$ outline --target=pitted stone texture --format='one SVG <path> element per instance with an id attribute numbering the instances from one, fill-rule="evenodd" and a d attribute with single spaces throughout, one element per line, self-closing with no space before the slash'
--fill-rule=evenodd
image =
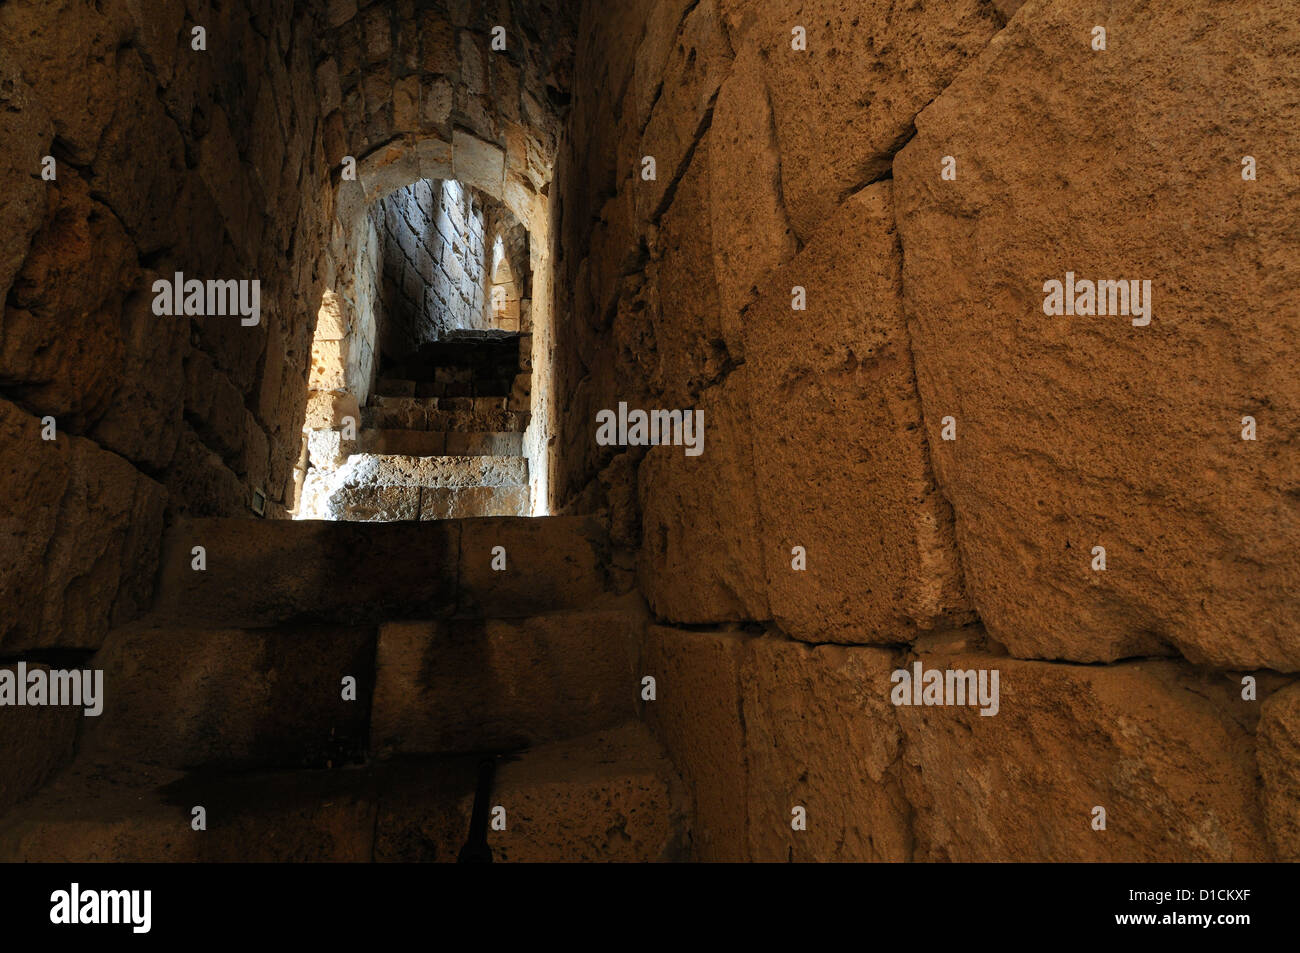
<path id="1" fill-rule="evenodd" d="M 761 538 L 772 616 L 789 635 L 816 642 L 877 643 L 907 641 L 919 630 L 961 617 L 966 612 L 950 511 L 932 479 L 901 305 L 900 260 L 889 183 L 880 183 L 855 194 L 816 234 L 798 256 L 773 276 L 746 315 L 745 336 Z M 791 310 L 794 286 L 806 289 L 807 311 Z M 807 570 L 792 569 L 794 546 L 805 550 Z"/>
<path id="2" fill-rule="evenodd" d="M 731 0 L 723 5 L 739 57 L 756 48 L 773 109 L 784 199 L 796 232 L 805 241 L 849 194 L 887 174 L 894 152 L 911 136 L 914 116 L 938 95 L 987 45 L 1000 24 L 987 2 L 962 0 L 941 5 L 923 5 L 895 0 Z M 806 29 L 807 49 L 801 52 L 792 48 L 794 26 Z"/>
<path id="3" fill-rule="evenodd" d="M 1225 668 L 1300 670 L 1300 453 L 1300 381 L 1291 370 L 1300 347 L 1300 183 L 1267 158 L 1300 152 L 1300 103 L 1275 81 L 1296 71 L 1300 25 L 1286 0 L 1263 0 L 1240 9 L 1224 24 L 1217 4 L 1197 1 L 1117 9 L 1108 3 L 1026 4 L 978 61 L 917 119 L 918 134 L 894 163 L 907 310 L 938 481 L 954 507 L 971 596 L 990 632 L 1016 656 L 1097 661 L 1178 651 L 1194 662 Z M 1069 272 L 1081 279 L 1151 280 L 1152 323 L 1136 328 L 1128 316 L 1044 316 L 1044 282 Z M 1094 53 L 1079 24 L 1105 23 L 1110 48 Z M 1241 157 L 1249 152 L 1260 161 L 1259 181 L 1242 181 Z M 955 417 L 957 441 L 939 442 L 940 418 Z M 944 155 L 958 158 L 956 182 L 938 177 Z M 1258 419 L 1258 441 L 1240 439 L 1244 415 Z M 1095 545 L 1106 548 L 1106 572 L 1091 570 Z"/>
<path id="4" fill-rule="evenodd" d="M 752 301 L 759 283 L 766 275 L 795 255 L 798 244 L 786 213 L 781 188 L 781 156 L 777 146 L 768 92 L 762 74 L 762 59 L 756 48 L 747 44 L 737 55 L 732 71 L 719 92 L 709 136 L 709 178 L 712 251 L 718 295 L 724 310 L 724 325 L 728 323 L 728 312 L 737 313 Z M 727 337 L 729 349 L 741 351 L 743 342 Z"/>
<path id="5" fill-rule="evenodd" d="M 380 631 L 375 702 L 371 722 L 371 751 L 380 754 L 439 753 L 462 751 L 506 750 L 604 729 L 632 717 L 639 683 L 633 664 L 643 624 L 638 614 L 625 611 L 555 613 L 521 620 L 453 620 L 385 625 Z"/>
<path id="6" fill-rule="evenodd" d="M 671 47 L 662 77 L 663 87 L 645 126 L 636 163 L 635 199 L 637 215 L 644 223 L 662 213 L 672 186 L 684 173 L 699 138 L 707 126 L 719 87 L 730 65 L 731 51 L 718 17 L 716 0 L 701 0 L 685 16 L 675 43 Z M 650 181 L 641 180 L 643 156 L 653 156 L 656 161 L 656 177 Z M 629 103 L 624 109 L 635 108 Z"/>
<path id="7" fill-rule="evenodd" d="M 0 708 L 0 750 L 3 754 L 5 769 L 0 774 L 0 814 L 4 813 L 40 788 L 58 769 L 71 760 L 79 724 L 85 716 L 85 706 L 24 706 Z M 5 662 L 0 669 L 12 673 L 15 680 L 18 676 L 17 664 Z M 49 672 L 49 666 L 29 662 L 25 667 L 29 673 L 37 668 Z M 18 691 L 25 691 L 26 686 L 17 684 Z"/>
<path id="8" fill-rule="evenodd" d="M 480 517 L 515 517 L 528 516 L 530 512 L 530 493 L 528 485 L 518 486 L 470 486 L 457 488 L 435 487 L 423 487 L 420 492 L 420 520 L 460 519 Z"/>
<path id="9" fill-rule="evenodd" d="M 886 692 L 894 659 L 887 650 L 827 645 L 811 647 L 783 638 L 767 637 L 751 642 L 740 673 L 748 773 L 748 833 L 751 858 L 756 861 L 902 861 L 910 859 L 912 811 L 904 798 L 898 764 L 903 742 Z M 792 809 L 798 805 L 806 809 L 807 830 L 792 830 Z"/>
<path id="10" fill-rule="evenodd" d="M 114 630 L 95 659 L 95 667 L 103 669 L 107 701 L 103 714 L 90 720 L 81 749 L 100 759 L 134 761 L 176 768 L 323 767 L 360 759 L 365 752 L 367 715 L 370 704 L 376 635 L 375 628 L 293 627 L 259 630 L 185 628 L 155 629 L 133 626 Z M 355 699 L 343 698 L 344 678 L 355 679 Z"/>
<path id="11" fill-rule="evenodd" d="M 7 653 L 38 647 L 97 648 L 112 622 L 127 622 L 144 611 L 152 596 L 166 491 L 121 458 L 82 438 L 59 435 L 54 441 L 42 440 L 42 423 L 7 401 L 0 400 L 0 484 L 6 488 L 0 511 L 0 599 L 7 608 L 0 626 L 0 647 Z"/>
<path id="12" fill-rule="evenodd" d="M 678 803 L 680 781 L 660 748 L 641 725 L 631 724 L 599 734 L 539 747 L 499 767 L 493 790 L 493 801 L 506 809 L 507 830 L 488 834 L 495 860 L 506 862 L 533 862 L 559 858 L 573 862 L 644 862 L 680 860 L 687 830 Z"/>
<path id="13" fill-rule="evenodd" d="M 924 668 L 999 671 L 999 711 L 985 717 L 973 706 L 899 706 L 896 711 L 904 732 L 905 789 L 915 812 L 915 859 L 943 861 L 1255 861 L 1272 859 L 1258 801 L 1253 738 L 1254 703 L 1241 701 L 1238 681 L 1222 676 L 1200 676 L 1179 663 L 1155 661 L 1101 667 L 1044 663 L 994 656 L 958 653 L 921 656 Z M 890 687 L 887 673 L 869 686 L 870 693 L 887 699 Z M 1106 831 L 1091 827 L 1094 806 L 1106 808 Z"/>
<path id="14" fill-rule="evenodd" d="M 1257 732 L 1259 770 L 1263 781 L 1262 800 L 1270 840 L 1280 861 L 1300 862 L 1300 684 L 1292 684 L 1264 700 Z"/>
<path id="15" fill-rule="evenodd" d="M 643 716 L 676 765 L 693 798 L 692 844 L 695 860 L 733 862 L 749 860 L 748 827 L 748 771 L 740 693 L 740 665 L 749 638 L 739 633 L 689 631 L 656 626 L 649 628 L 643 668 L 646 674 L 656 679 L 656 699 L 643 703 Z"/>
<path id="16" fill-rule="evenodd" d="M 642 532 L 638 570 L 641 587 L 656 616 L 672 622 L 696 623 L 769 618 L 762 546 L 754 527 L 758 525 L 758 506 L 749 407 L 749 368 L 741 366 L 724 383 L 705 392 L 699 404 L 704 413 L 704 451 L 697 457 L 686 456 L 682 446 L 660 446 L 648 452 L 638 471 Z"/>

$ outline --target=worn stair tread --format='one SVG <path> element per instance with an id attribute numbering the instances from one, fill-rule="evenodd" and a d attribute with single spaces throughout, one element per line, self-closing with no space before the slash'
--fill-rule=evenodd
<path id="1" fill-rule="evenodd" d="M 133 623 L 111 631 L 97 657 L 107 701 L 100 716 L 85 719 L 78 750 L 92 758 L 142 762 L 180 769 L 242 770 L 336 766 L 361 762 L 367 754 L 445 754 L 510 749 L 581 735 L 622 722 L 634 715 L 639 684 L 635 661 L 645 624 L 644 607 L 631 593 L 608 608 L 552 612 L 519 619 L 448 619 L 369 626 L 288 625 L 251 629 L 186 626 L 154 627 Z M 344 698 L 344 679 L 356 694 Z"/>
<path id="2" fill-rule="evenodd" d="M 144 623 L 254 628 L 296 621 L 347 625 L 436 618 L 454 615 L 512 618 L 543 612 L 590 607 L 631 588 L 631 577 L 612 568 L 604 527 L 594 517 L 494 517 L 394 522 L 209 518 L 180 520 L 164 534 L 157 602 Z M 492 569 L 496 547 L 505 550 L 506 570 Z M 195 547 L 202 547 L 206 570 L 195 571 Z"/>
<path id="3" fill-rule="evenodd" d="M 79 862 L 103 861 L 280 862 L 453 861 L 468 836 L 479 759 L 477 755 L 378 762 L 358 768 L 233 775 L 189 773 L 126 762 L 107 764 L 79 759 L 38 794 L 0 819 L 0 861 Z M 687 835 L 679 780 L 660 747 L 641 724 L 630 723 L 611 730 L 518 753 L 501 761 L 490 801 L 505 810 L 506 830 L 489 830 L 488 842 L 497 861 L 652 861 L 682 858 Z M 205 809 L 207 830 L 192 830 L 193 807 Z"/>
<path id="4" fill-rule="evenodd" d="M 380 454 L 396 454 L 420 457 L 449 455 L 458 456 L 489 456 L 512 457 L 523 456 L 523 433 L 515 431 L 498 431 L 494 432 L 409 430 L 403 429 L 364 429 L 358 435 L 357 450 L 363 453 Z"/>

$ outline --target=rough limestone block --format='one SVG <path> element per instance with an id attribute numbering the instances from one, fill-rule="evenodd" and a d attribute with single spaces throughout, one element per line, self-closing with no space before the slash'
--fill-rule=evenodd
<path id="1" fill-rule="evenodd" d="M 1259 768 L 1263 783 L 1262 800 L 1269 838 L 1275 849 L 1278 861 L 1300 862 L 1300 685 L 1292 684 L 1274 694 L 1264 701 L 1257 734 Z"/>
<path id="2" fill-rule="evenodd" d="M 344 486 L 335 491 L 330 498 L 330 518 L 358 521 L 387 522 L 419 519 L 421 489 L 416 486 Z"/>
<path id="3" fill-rule="evenodd" d="M 719 91 L 709 135 L 709 203 L 713 264 L 729 349 L 739 350 L 743 342 L 735 331 L 738 312 L 753 299 L 762 278 L 796 254 L 797 242 L 787 216 L 781 191 L 781 156 L 775 135 L 768 92 L 764 83 L 761 58 L 755 47 L 747 46 L 737 55 L 732 71 Z"/>
<path id="4" fill-rule="evenodd" d="M 640 585 L 656 616 L 672 622 L 696 623 L 769 618 L 762 540 L 753 531 L 759 520 L 748 397 L 749 393 L 748 369 L 743 366 L 734 370 L 724 383 L 705 392 L 699 404 L 704 413 L 703 453 L 689 457 L 682 446 L 661 446 L 649 450 L 637 473 L 642 530 L 638 569 Z"/>
<path id="5" fill-rule="evenodd" d="M 530 493 L 528 485 L 510 486 L 425 487 L 421 489 L 419 518 L 423 520 L 438 519 L 459 519 L 481 517 L 513 517 L 530 515 Z"/>
<path id="6" fill-rule="evenodd" d="M 445 616 L 453 607 L 460 528 L 456 522 L 429 526 L 410 523 L 373 524 L 302 520 L 200 519 L 180 521 L 167 532 L 155 619 L 160 624 L 232 627 L 258 627 L 296 620 L 340 624 Z M 206 571 L 194 571 L 192 549 L 201 545 L 205 548 Z"/>
<path id="7" fill-rule="evenodd" d="M 103 715 L 89 720 L 82 750 L 96 756 L 182 768 L 213 767 L 231 768 L 328 766 L 364 756 L 376 635 L 374 628 L 286 627 L 266 630 L 152 629 L 137 625 L 114 630 L 95 659 L 95 667 L 103 669 L 106 703 Z M 356 700 L 343 699 L 343 678 L 355 678 Z"/>
<path id="8" fill-rule="evenodd" d="M 924 668 L 999 671 L 998 714 L 984 717 L 975 706 L 901 706 L 896 709 L 905 736 L 906 792 L 915 812 L 915 859 L 961 861 L 1255 861 L 1272 859 L 1258 801 L 1252 729 L 1255 703 L 1241 701 L 1237 681 L 1223 676 L 1198 676 L 1179 663 L 1155 661 L 1101 667 L 1044 663 L 994 656 L 958 653 L 921 656 Z M 886 698 L 891 687 L 887 673 L 865 690 Z M 1106 830 L 1092 829 L 1096 805 L 1106 810 Z"/>
<path id="9" fill-rule="evenodd" d="M 643 670 L 656 680 L 656 700 L 643 702 L 644 717 L 682 775 L 692 795 L 694 860 L 734 862 L 749 860 L 747 832 L 748 804 L 748 776 L 740 695 L 740 664 L 750 638 L 737 633 L 688 631 L 656 626 L 649 628 Z"/>
<path id="10" fill-rule="evenodd" d="M 489 518 L 461 520 L 459 613 L 505 618 L 533 615 L 538 612 L 583 608 L 603 599 L 616 585 L 606 578 L 607 541 L 601 524 L 591 517 L 549 517 L 545 518 Z M 506 570 L 492 569 L 495 547 L 504 548 Z"/>
<path id="11" fill-rule="evenodd" d="M 638 614 L 620 611 L 555 613 L 521 620 L 460 620 L 385 625 L 381 628 L 377 661 L 375 705 L 371 721 L 371 751 L 378 753 L 435 753 L 510 749 L 599 730 L 633 717 L 638 683 L 633 663 L 643 624 Z"/>
<path id="12" fill-rule="evenodd" d="M 772 615 L 786 633 L 809 641 L 894 643 L 965 612 L 950 511 L 932 480 L 901 306 L 900 263 L 888 183 L 879 183 L 849 198 L 791 263 L 777 272 L 747 314 L 745 333 L 762 546 Z M 791 310 L 794 286 L 805 288 L 807 311 Z M 792 569 L 796 545 L 806 552 L 806 570 Z"/>
<path id="13" fill-rule="evenodd" d="M 647 280 L 656 286 L 655 304 L 643 312 L 644 318 L 652 322 L 656 366 L 649 382 L 667 407 L 689 406 L 704 387 L 724 376 L 733 364 L 727 342 L 741 339 L 737 322 L 723 322 L 717 294 L 710 229 L 707 222 L 701 222 L 701 208 L 707 205 L 709 182 L 709 150 L 707 136 L 696 152 L 663 219 L 652 247 L 652 260 L 646 270 Z"/>
<path id="14" fill-rule="evenodd" d="M 905 12 L 892 0 L 750 0 L 731 15 L 752 19 L 752 27 L 733 38 L 742 57 L 747 46 L 757 50 L 770 96 L 780 157 L 782 190 L 792 224 L 801 239 L 807 239 L 848 195 L 888 173 L 893 153 L 909 139 L 915 114 L 933 100 L 987 45 L 1001 23 L 988 3 L 981 0 L 955 0 L 938 8 L 909 7 Z M 794 25 L 806 28 L 807 50 L 792 49 Z M 1077 26 L 1063 35 L 1067 42 L 1083 28 Z"/>
<path id="15" fill-rule="evenodd" d="M 571 862 L 644 862 L 680 860 L 685 836 L 685 823 L 676 802 L 678 781 L 672 766 L 643 727 L 633 724 L 601 734 L 539 747 L 499 766 L 493 790 L 493 801 L 506 809 L 507 830 L 489 836 L 496 862 L 532 862 L 561 859 Z"/>
<path id="16" fill-rule="evenodd" d="M 84 707 L 42 706 L 0 708 L 0 758 L 5 766 L 0 775 L 0 815 L 36 791 L 59 769 L 71 760 L 78 729 L 84 717 Z M 49 670 L 48 666 L 27 662 L 28 673 L 35 669 Z M 4 663 L 0 668 L 17 674 L 16 663 Z"/>
<path id="17" fill-rule="evenodd" d="M 7 608 L 0 621 L 0 646 L 6 654 L 38 647 L 97 648 L 111 624 L 138 617 L 152 596 L 166 491 L 122 459 L 81 438 L 60 435 L 53 442 L 42 439 L 42 423 L 7 401 L 0 400 L 0 484 L 7 488 L 0 506 L 0 602 Z"/>
<path id="18" fill-rule="evenodd" d="M 503 191 L 505 167 L 505 152 L 498 146 L 458 129 L 453 132 L 453 166 L 456 179 L 467 185 L 481 190 L 494 197 L 500 197 Z"/>
<path id="19" fill-rule="evenodd" d="M 910 859 L 911 821 L 897 769 L 902 740 L 886 691 L 894 657 L 887 650 L 827 645 L 811 647 L 783 638 L 770 636 L 750 642 L 740 675 L 748 772 L 748 837 L 753 861 L 901 861 Z M 792 829 L 794 807 L 805 807 L 807 828 L 801 832 Z"/>
<path id="20" fill-rule="evenodd" d="M 363 862 L 371 859 L 376 817 L 376 797 L 372 783 L 359 782 L 355 772 L 303 771 L 215 779 L 148 765 L 116 762 L 103 764 L 77 763 L 33 799 L 0 821 L 0 862 L 301 862 L 310 861 Z M 192 831 L 190 805 L 208 806 L 208 831 Z"/>
<path id="21" fill-rule="evenodd" d="M 990 632 L 1015 655 L 1095 662 L 1171 651 L 1216 667 L 1300 671 L 1300 517 L 1295 494 L 1300 482 L 1300 379 L 1292 371 L 1300 345 L 1300 181 L 1276 168 L 1243 182 L 1241 156 L 1251 153 L 1261 162 L 1300 151 L 1300 103 L 1275 81 L 1296 71 L 1300 26 L 1289 2 L 1269 0 L 1236 10 L 1223 29 L 1205 28 L 1220 17 L 1217 4 L 1197 2 L 1119 9 L 1103 2 L 1023 6 L 988 51 L 917 118 L 918 134 L 894 164 L 908 318 L 939 484 L 955 509 L 970 594 Z M 1065 282 L 1067 271 L 1089 281 L 1151 281 L 1151 323 L 1134 327 L 1132 314 L 1046 316 L 1044 282 Z M 1079 24 L 1106 23 L 1112 43 L 1105 53 L 1093 52 Z M 938 177 L 945 154 L 958 160 L 956 182 Z M 938 440 L 944 416 L 956 420 L 956 442 Z M 1242 440 L 1244 416 L 1257 418 L 1258 440 Z M 1096 545 L 1106 550 L 1106 572 L 1092 570 Z M 1082 143 L 1111 143 L 1103 161 Z"/>
<path id="22" fill-rule="evenodd" d="M 720 85 L 730 65 L 730 49 L 718 19 L 715 0 L 702 0 L 686 17 L 677 40 L 668 56 L 663 85 L 641 139 L 640 153 L 636 158 L 635 180 L 637 217 L 644 222 L 657 217 L 662 211 L 671 186 L 681 176 L 699 138 L 707 128 L 706 121 Z M 643 181 L 641 161 L 645 155 L 656 159 L 656 179 Z"/>

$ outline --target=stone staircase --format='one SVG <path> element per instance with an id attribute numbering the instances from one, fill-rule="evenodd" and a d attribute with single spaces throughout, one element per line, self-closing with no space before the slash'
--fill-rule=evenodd
<path id="1" fill-rule="evenodd" d="M 90 666 L 104 669 L 105 713 L 83 722 L 75 762 L 40 792 L 0 821 L 0 861 L 172 860 L 454 861 L 468 837 L 480 767 L 486 758 L 497 765 L 488 807 L 505 809 L 505 829 L 487 833 L 496 860 L 658 860 L 682 858 L 689 838 L 677 775 L 638 718 L 640 644 L 646 617 L 628 574 L 613 568 L 599 524 L 579 517 L 378 523 L 209 519 L 182 522 L 167 532 L 157 604 L 150 616 L 112 632 Z M 492 569 L 494 547 L 505 548 L 506 569 Z M 196 806 L 206 812 L 206 830 L 191 829 Z M 195 547 L 201 547 L 206 570 L 194 570 Z"/>
<path id="2" fill-rule="evenodd" d="M 313 465 L 305 480 L 298 514 L 307 518 L 364 521 L 433 520 L 483 516 L 527 516 L 530 512 L 528 461 L 523 455 L 523 433 L 529 422 L 527 394 L 521 400 L 510 396 L 430 396 L 423 384 L 412 380 L 380 379 L 368 406 L 362 409 L 361 427 L 355 442 L 345 440 L 341 429 L 311 431 L 307 448 Z"/>

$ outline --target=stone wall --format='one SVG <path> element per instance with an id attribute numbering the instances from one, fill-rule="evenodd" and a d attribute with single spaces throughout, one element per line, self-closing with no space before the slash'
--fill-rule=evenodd
<path id="1" fill-rule="evenodd" d="M 563 510 L 607 513 L 616 538 L 637 552 L 641 587 L 663 628 L 646 651 L 661 697 L 645 706 L 695 788 L 701 857 L 850 859 L 1240 859 L 1295 855 L 1294 824 L 1279 821 L 1298 790 L 1290 689 L 1300 668 L 1298 383 L 1287 371 L 1300 344 L 1296 245 L 1298 104 L 1272 80 L 1297 74 L 1297 26 L 1281 0 L 1236 5 L 1226 24 L 1219 4 L 1069 0 L 931 5 L 833 0 L 636 0 L 621 17 L 587 1 L 580 22 L 572 113 L 556 169 L 557 430 L 555 494 Z M 915 660 L 1002 671 L 1001 713 L 891 706 L 889 674 Z M 595 414 L 623 402 L 630 408 L 704 410 L 705 451 L 598 445 Z M 1067 276 L 1152 280 L 1155 317 L 1044 315 L 1045 282 Z M 790 830 L 790 807 L 814 801 L 806 836 Z M 1095 805 L 1110 811 L 1108 833 L 1089 826 Z M 1246 154 L 1269 171 L 1243 179 Z M 1107 49 L 1093 49 L 1095 25 L 1107 28 Z"/>
<path id="2" fill-rule="evenodd" d="M 18 0 L 0 6 L 0 170 L 7 188 L 0 214 L 0 407 L 4 430 L 0 476 L 7 488 L 0 520 L 0 589 L 8 609 L 0 626 L 0 651 L 8 655 L 40 647 L 95 649 L 107 629 L 147 607 L 165 513 L 252 516 L 254 490 L 264 495 L 267 516 L 281 515 L 298 449 L 315 312 L 317 263 L 327 236 L 318 188 L 326 179 L 313 60 L 315 22 L 294 14 L 294 3 L 54 3 Z M 240 314 L 158 314 L 154 281 L 183 279 L 260 281 L 258 323 L 243 325 Z"/>
<path id="3" fill-rule="evenodd" d="M 486 325 L 487 268 L 484 239 L 484 212 L 482 199 L 452 180 L 437 183 L 421 180 L 386 197 L 371 211 L 376 227 L 383 226 L 383 285 L 385 324 L 383 331 L 383 353 L 389 360 L 400 361 L 414 352 L 421 344 L 442 339 L 450 329 L 479 329 Z"/>

